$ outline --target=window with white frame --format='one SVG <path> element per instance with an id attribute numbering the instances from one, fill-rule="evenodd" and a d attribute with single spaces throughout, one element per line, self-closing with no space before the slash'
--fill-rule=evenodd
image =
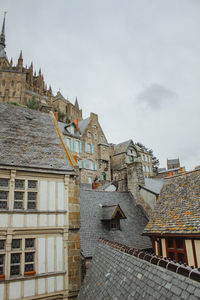
<path id="1" fill-rule="evenodd" d="M 70 138 L 66 138 L 65 141 L 66 145 L 70 150 Z"/>
<path id="2" fill-rule="evenodd" d="M 6 255 L 5 250 L 5 240 L 0 240 L 0 275 L 4 275 L 5 273 L 5 253 Z"/>
<path id="3" fill-rule="evenodd" d="M 80 153 L 79 152 L 79 141 L 75 140 L 74 143 L 74 152 Z"/>
<path id="4" fill-rule="evenodd" d="M 35 239 L 33 238 L 26 238 L 24 239 L 13 239 L 12 242 L 11 246 L 10 263 L 10 276 L 18 276 L 23 274 L 26 275 L 34 274 L 35 272 Z"/>
<path id="5" fill-rule="evenodd" d="M 37 205 L 37 188 L 38 184 L 37 180 L 31 180 L 15 179 L 15 183 L 14 200 L 14 209 L 23 209 L 28 208 L 26 209 L 32 210 L 36 209 Z M 27 185 L 27 189 L 25 189 L 25 185 Z"/>
<path id="6" fill-rule="evenodd" d="M 93 170 L 93 161 L 91 160 L 85 160 L 85 168 L 88 169 Z"/>
<path id="7" fill-rule="evenodd" d="M 9 187 L 9 179 L 5 178 L 0 178 L 0 209 L 8 209 L 8 203 Z"/>

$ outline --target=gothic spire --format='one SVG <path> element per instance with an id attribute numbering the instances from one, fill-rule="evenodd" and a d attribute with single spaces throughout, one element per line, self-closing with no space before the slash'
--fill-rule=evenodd
<path id="1" fill-rule="evenodd" d="M 78 101 L 76 96 L 75 105 L 78 109 L 79 107 Z"/>
<path id="2" fill-rule="evenodd" d="M 5 20 L 6 12 L 4 12 L 4 17 L 2 27 L 0 38 L 0 50 L 4 49 L 6 45 L 5 44 Z"/>

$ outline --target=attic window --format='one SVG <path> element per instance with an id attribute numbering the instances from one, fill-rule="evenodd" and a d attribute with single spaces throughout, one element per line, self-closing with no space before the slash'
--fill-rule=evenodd
<path id="1" fill-rule="evenodd" d="M 120 219 L 126 219 L 126 217 L 124 213 L 120 207 L 119 205 L 105 205 L 103 206 L 102 207 L 102 218 L 101 220 L 103 224 L 104 224 L 107 229 L 112 230 L 120 230 Z"/>

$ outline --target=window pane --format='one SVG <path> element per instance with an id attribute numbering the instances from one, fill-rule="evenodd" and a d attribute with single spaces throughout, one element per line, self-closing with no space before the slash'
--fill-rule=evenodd
<path id="1" fill-rule="evenodd" d="M 175 259 L 174 254 L 173 252 L 169 252 L 169 259 L 170 257 L 173 261 Z"/>
<path id="2" fill-rule="evenodd" d="M 8 187 L 8 179 L 0 178 L 0 187 Z"/>
<path id="3" fill-rule="evenodd" d="M 25 262 L 33 262 L 34 260 L 34 253 L 32 252 L 28 252 L 26 253 L 25 254 Z"/>
<path id="4" fill-rule="evenodd" d="M 7 200 L 8 198 L 8 191 L 0 191 L 0 200 Z"/>
<path id="5" fill-rule="evenodd" d="M 0 209 L 7 209 L 7 201 L 0 201 Z"/>
<path id="6" fill-rule="evenodd" d="M 183 253 L 177 253 L 178 258 L 178 262 L 180 262 L 184 263 L 185 262 L 185 258 Z"/>
<path id="7" fill-rule="evenodd" d="M 28 192 L 28 201 L 31 200 L 32 201 L 36 201 L 37 193 L 35 192 Z"/>
<path id="8" fill-rule="evenodd" d="M 33 180 L 28 180 L 28 188 L 32 189 L 36 189 L 37 187 L 37 181 Z"/>
<path id="9" fill-rule="evenodd" d="M 24 180 L 16 179 L 15 182 L 15 188 L 20 189 L 24 189 L 24 183 L 25 181 Z"/>
<path id="10" fill-rule="evenodd" d="M 36 202 L 30 202 L 29 200 L 28 205 L 28 209 L 36 209 Z"/>
<path id="11" fill-rule="evenodd" d="M 172 248 L 174 248 L 173 244 L 173 240 L 174 239 L 170 238 L 168 240 L 168 248 L 174 249 Z"/>
<path id="12" fill-rule="evenodd" d="M 34 248 L 34 239 L 32 238 L 28 238 L 30 239 L 25 239 L 25 248 Z"/>
<path id="13" fill-rule="evenodd" d="M 23 209 L 23 202 L 21 201 L 15 201 L 14 204 L 14 209 Z"/>
<path id="14" fill-rule="evenodd" d="M 4 263 L 4 255 L 0 255 L 0 265 L 3 265 Z"/>
<path id="15" fill-rule="evenodd" d="M 5 240 L 0 240 L 0 250 L 4 250 L 5 248 Z"/>
<path id="16" fill-rule="evenodd" d="M 11 270 L 10 273 L 12 275 L 19 275 L 20 273 L 20 265 L 15 265 L 10 267 L 12 268 L 9 270 Z"/>
<path id="17" fill-rule="evenodd" d="M 176 248 L 178 249 L 182 249 L 183 251 L 183 239 L 177 239 L 176 242 Z"/>
<path id="18" fill-rule="evenodd" d="M 24 192 L 17 192 L 15 191 L 14 195 L 14 199 L 17 200 L 23 200 Z"/>
<path id="19" fill-rule="evenodd" d="M 12 253 L 11 256 L 11 264 L 15 264 L 20 263 L 20 254 L 18 253 Z"/>
<path id="20" fill-rule="evenodd" d="M 25 267 L 25 272 L 34 271 L 34 265 L 32 264 L 26 264 Z"/>
<path id="21" fill-rule="evenodd" d="M 13 240 L 12 241 L 12 249 L 20 249 L 21 247 L 21 240 L 19 239 L 15 239 Z"/>

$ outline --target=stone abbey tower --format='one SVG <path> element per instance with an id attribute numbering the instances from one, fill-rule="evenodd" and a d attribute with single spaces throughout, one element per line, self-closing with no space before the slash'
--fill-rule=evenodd
<path id="1" fill-rule="evenodd" d="M 12 59 L 8 60 L 5 48 L 6 48 L 5 37 L 5 14 L 4 16 L 0 38 L 0 102 L 15 102 L 22 105 L 27 105 L 30 101 L 34 101 L 37 105 L 37 109 L 44 112 L 53 111 L 57 111 L 62 121 L 66 120 L 70 121 L 76 118 L 81 121 L 82 117 L 82 110 L 78 108 L 80 107 L 76 98 L 75 104 L 72 104 L 69 100 L 64 98 L 59 91 L 55 97 L 52 92 L 51 86 L 47 87 L 47 85 L 44 80 L 44 78 L 40 69 L 38 73 L 34 72 L 33 63 L 28 67 L 23 65 L 23 61 L 22 50 L 20 53 L 17 64 L 15 66 Z"/>

